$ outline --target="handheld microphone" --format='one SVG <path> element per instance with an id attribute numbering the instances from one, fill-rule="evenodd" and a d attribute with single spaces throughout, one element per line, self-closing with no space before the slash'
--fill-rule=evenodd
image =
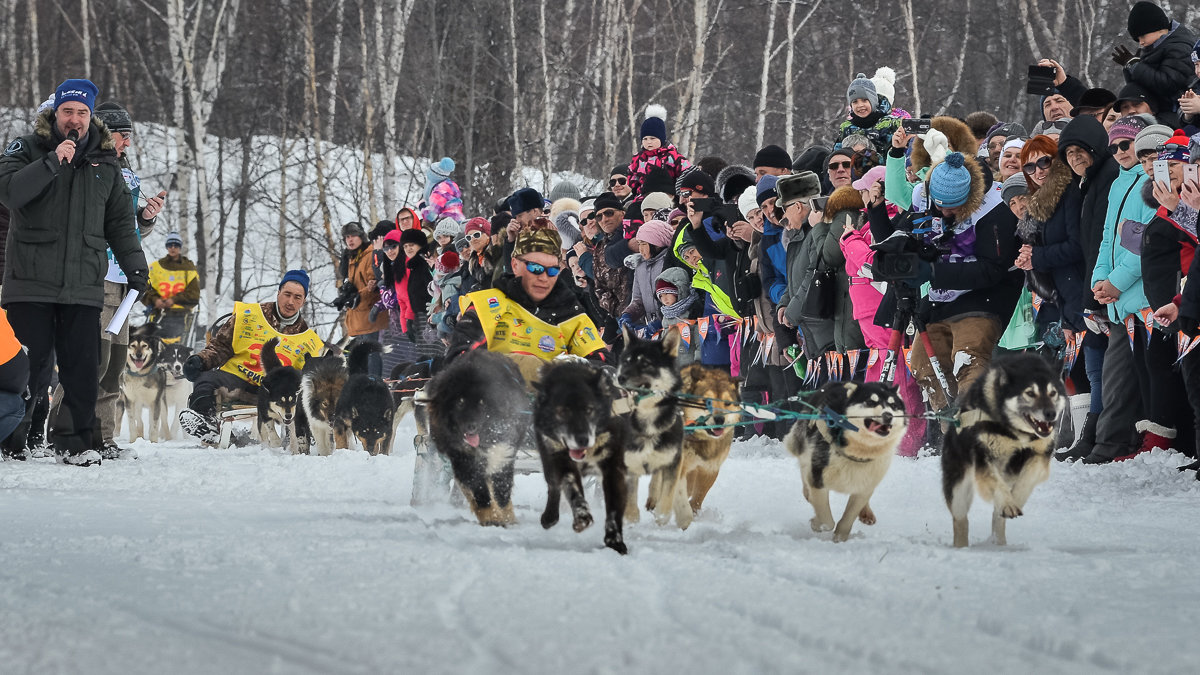
<path id="1" fill-rule="evenodd" d="M 78 140 L 79 135 L 77 130 L 72 129 L 68 132 L 67 136 L 67 140 L 74 142 Z M 60 165 L 64 165 L 68 163 L 66 160 L 60 160 Z"/>

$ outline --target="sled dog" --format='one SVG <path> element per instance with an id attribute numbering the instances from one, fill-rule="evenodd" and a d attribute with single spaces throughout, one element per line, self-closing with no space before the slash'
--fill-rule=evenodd
<path id="1" fill-rule="evenodd" d="M 382 352 L 382 346 L 376 341 L 361 341 L 351 347 L 347 363 L 348 376 L 337 400 L 333 421 L 335 436 L 345 439 L 352 435 L 359 441 L 364 449 L 371 455 L 390 454 L 393 430 L 393 420 L 394 408 L 390 389 L 380 378 L 367 373 L 367 362 L 370 354 Z"/>
<path id="2" fill-rule="evenodd" d="M 895 388 L 885 383 L 830 382 L 821 388 L 807 401 L 820 410 L 828 409 L 842 418 L 798 420 L 784 439 L 786 449 L 799 459 L 805 496 L 816 512 L 810 523 L 815 532 L 833 531 L 833 541 L 842 542 L 848 540 L 855 518 L 870 526 L 877 521 L 868 501 L 888 470 L 895 451 L 906 431 L 905 408 Z M 829 501 L 829 490 L 849 494 L 847 506 L 840 520 L 835 525 Z"/>
<path id="3" fill-rule="evenodd" d="M 130 423 L 130 442 L 144 437 L 155 443 L 161 440 L 160 433 L 164 426 L 170 426 L 162 420 L 166 385 L 166 373 L 158 366 L 163 347 L 161 339 L 154 335 L 153 323 L 131 331 L 121 389 Z M 149 426 L 147 433 L 146 419 L 147 413 L 149 417 Z"/>
<path id="4" fill-rule="evenodd" d="M 264 344 L 261 351 L 261 358 L 264 374 L 258 391 L 257 408 L 257 418 L 259 437 L 267 447 L 284 447 L 275 425 L 285 432 L 287 440 L 286 448 L 294 455 L 307 450 L 308 442 L 308 432 L 301 399 L 301 372 L 292 366 L 283 364 L 276 353 L 279 340 L 273 337 Z"/>
<path id="5" fill-rule="evenodd" d="M 341 354 L 332 354 L 324 356 L 306 359 L 302 370 L 301 387 L 301 399 L 307 424 L 318 454 L 322 456 L 329 456 L 335 447 L 348 448 L 348 439 L 343 436 L 339 436 L 334 426 L 335 410 L 343 388 L 349 376 Z"/>

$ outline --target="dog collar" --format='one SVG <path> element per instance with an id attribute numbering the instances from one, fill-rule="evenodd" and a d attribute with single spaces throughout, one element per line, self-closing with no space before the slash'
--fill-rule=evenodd
<path id="1" fill-rule="evenodd" d="M 835 453 L 851 461 L 859 463 L 868 463 L 874 460 L 872 458 L 864 458 L 851 455 L 847 453 L 840 448 L 835 448 Z"/>

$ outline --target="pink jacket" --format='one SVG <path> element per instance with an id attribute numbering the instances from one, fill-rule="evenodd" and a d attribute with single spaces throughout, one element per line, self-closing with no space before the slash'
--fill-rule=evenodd
<path id="1" fill-rule="evenodd" d="M 872 348 L 887 348 L 890 340 L 891 330 L 873 324 L 873 320 L 883 297 L 882 293 L 862 273 L 863 267 L 873 261 L 874 251 L 869 248 L 872 243 L 869 223 L 864 223 L 860 229 L 840 240 L 840 246 L 846 260 L 845 269 L 850 281 L 849 293 L 853 307 L 853 318 L 858 321 L 867 347 Z"/>

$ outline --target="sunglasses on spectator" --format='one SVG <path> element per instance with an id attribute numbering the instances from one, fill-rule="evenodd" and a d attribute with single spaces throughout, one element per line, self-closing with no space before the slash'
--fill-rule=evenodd
<path id="1" fill-rule="evenodd" d="M 609 182 L 609 186 L 611 187 L 619 185 L 627 185 L 627 178 L 623 176 L 617 176 L 619 177 L 610 178 Z"/>
<path id="2" fill-rule="evenodd" d="M 545 266 L 541 264 L 529 262 L 523 259 L 517 259 L 523 263 L 527 271 L 534 275 L 539 275 L 544 274 L 551 278 L 557 277 L 561 270 L 561 266 Z"/>
<path id="3" fill-rule="evenodd" d="M 605 209 L 594 214 L 597 218 L 606 218 L 610 217 L 614 214 L 619 212 L 615 209 Z"/>
<path id="4" fill-rule="evenodd" d="M 1128 150 L 1134 141 L 1126 139 L 1109 145 L 1108 149 L 1110 153 L 1115 155 L 1119 152 L 1124 152 Z"/>
<path id="5" fill-rule="evenodd" d="M 832 162 L 828 165 L 828 169 L 832 171 L 842 169 L 851 169 L 853 164 L 852 160 L 845 160 L 847 161 L 836 162 Z"/>
<path id="6" fill-rule="evenodd" d="M 690 198 L 692 191 L 689 189 L 680 189 L 677 194 L 682 199 Z"/>
<path id="7" fill-rule="evenodd" d="M 182 244 L 172 242 L 166 245 L 166 248 L 170 249 L 173 248 L 182 248 Z"/>
<path id="8" fill-rule="evenodd" d="M 400 244 L 394 241 L 390 241 L 383 244 L 383 248 L 386 252 L 386 250 L 394 250 L 399 248 Z"/>
<path id="9" fill-rule="evenodd" d="M 1037 169 L 1045 170 L 1049 169 L 1052 163 L 1052 158 L 1048 156 L 1040 157 L 1036 162 L 1031 162 L 1024 164 L 1022 168 L 1025 173 L 1030 174 L 1034 173 Z"/>
<path id="10" fill-rule="evenodd" d="M 683 217 L 679 216 L 670 220 L 669 223 L 673 228 L 678 226 L 683 221 Z"/>
<path id="11" fill-rule="evenodd" d="M 473 240 L 478 239 L 485 236 L 484 232 L 480 230 L 476 230 L 468 233 L 464 236 L 469 240 Z"/>

